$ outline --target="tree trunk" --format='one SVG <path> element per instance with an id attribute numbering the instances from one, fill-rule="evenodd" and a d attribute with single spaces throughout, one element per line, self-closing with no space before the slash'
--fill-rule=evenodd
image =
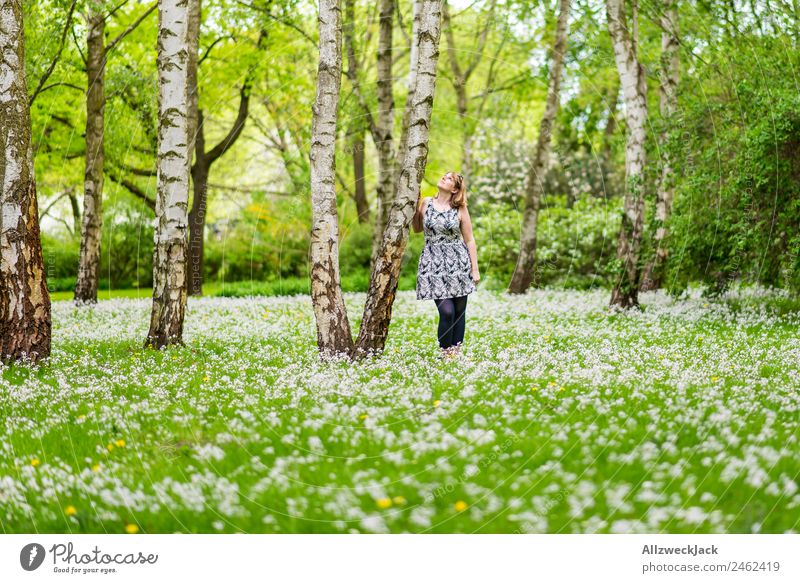
<path id="1" fill-rule="evenodd" d="M 24 27 L 22 4 L 20 0 L 0 0 L 0 51 L 3 61 L 0 88 L 0 138 L 4 153 L 0 159 L 0 203 L 2 210 L 0 217 L 0 360 L 5 363 L 28 360 L 36 362 L 49 356 L 51 347 L 51 314 L 50 297 L 46 283 L 38 220 L 38 211 L 32 149 L 29 101 L 25 70 Z"/>
<path id="2" fill-rule="evenodd" d="M 188 67 L 187 71 L 188 83 L 188 119 L 187 124 L 189 140 L 189 160 L 191 165 L 195 147 L 196 133 L 198 129 L 199 96 L 198 91 L 198 61 L 199 35 L 201 19 L 201 0 L 188 0 Z"/>
<path id="3" fill-rule="evenodd" d="M 190 241 L 189 248 L 189 267 L 188 294 L 194 296 L 201 296 L 204 277 L 204 240 L 207 199 L 208 182 L 210 166 L 205 156 L 205 145 L 202 112 L 198 111 L 198 124 L 196 132 L 195 146 L 197 155 L 195 163 L 191 169 L 193 192 L 193 198 L 189 218 Z"/>
<path id="4" fill-rule="evenodd" d="M 319 0 L 319 58 L 316 99 L 313 107 L 311 153 L 312 227 L 310 249 L 311 298 L 317 326 L 317 339 L 319 350 L 323 356 L 344 355 L 349 358 L 353 349 L 353 341 L 340 286 L 339 259 L 339 233 L 335 183 L 335 156 L 337 115 L 342 69 L 340 0 Z"/>
<path id="5" fill-rule="evenodd" d="M 639 264 L 644 212 L 644 173 L 646 162 L 645 144 L 647 115 L 646 84 L 644 72 L 634 49 L 635 43 L 628 33 L 623 6 L 624 0 L 606 0 L 607 21 L 626 106 L 625 114 L 628 131 L 626 143 L 626 174 L 623 212 L 616 256 L 617 268 L 615 272 L 616 279 L 609 304 L 623 308 L 638 306 Z M 638 30 L 635 25 L 632 30 Z"/>
<path id="6" fill-rule="evenodd" d="M 204 164 L 193 164 L 199 126 L 198 62 L 199 34 L 201 19 L 201 0 L 188 0 L 188 45 L 189 49 L 187 74 L 188 80 L 188 119 L 187 124 L 189 140 L 189 159 L 191 167 L 191 188 L 193 193 L 192 204 L 189 214 L 189 261 L 188 294 L 192 296 L 202 296 L 205 212 L 208 177 L 208 167 Z"/>
<path id="7" fill-rule="evenodd" d="M 414 101 L 414 93 L 416 89 L 418 67 L 419 65 L 419 46 L 418 41 L 420 29 L 423 0 L 413 0 L 412 41 L 410 53 L 409 73 L 406 83 L 407 96 L 405 102 L 402 123 L 401 134 L 397 150 L 397 155 L 395 161 L 395 185 L 397 186 L 400 174 L 403 169 L 403 165 L 407 152 L 407 148 L 409 125 L 412 113 Z"/>
<path id="8" fill-rule="evenodd" d="M 159 112 L 156 220 L 153 272 L 153 302 L 150 327 L 145 344 L 156 348 L 181 343 L 187 292 L 187 216 L 189 192 L 188 89 L 187 67 L 188 63 L 188 7 L 185 0 L 160 0 L 159 7 L 158 51 L 157 65 L 159 81 L 158 107 Z"/>
<path id="9" fill-rule="evenodd" d="M 86 106 L 87 115 L 85 136 L 86 146 L 84 185 L 84 205 L 81 235 L 80 258 L 74 299 L 77 304 L 96 303 L 98 290 L 102 221 L 103 170 L 104 160 L 104 112 L 105 106 L 104 83 L 106 53 L 104 37 L 105 27 L 105 18 L 101 7 L 94 7 L 89 14 L 87 25 L 87 70 L 88 84 Z"/>
<path id="10" fill-rule="evenodd" d="M 664 0 L 665 12 L 661 15 L 662 30 L 662 46 L 660 80 L 660 111 L 665 129 L 661 136 L 662 143 L 666 145 L 672 119 L 677 109 L 677 88 L 679 81 L 678 15 L 675 0 Z M 657 198 L 655 219 L 656 223 L 655 241 L 656 247 L 654 258 L 647 264 L 643 273 L 641 291 L 657 290 L 663 286 L 664 269 L 669 253 L 669 248 L 666 243 L 667 231 L 666 224 L 671 212 L 674 195 L 675 175 L 668 147 L 662 148 L 663 164 L 657 191 Z"/>
<path id="11" fill-rule="evenodd" d="M 554 41 L 552 63 L 545 111 L 540 124 L 539 133 L 528 177 L 519 256 L 509 287 L 509 293 L 524 293 L 534 280 L 537 238 L 538 216 L 549 156 L 553 124 L 559 107 L 561 77 L 567 44 L 568 24 L 570 9 L 570 0 L 560 0 L 560 10 L 557 23 L 556 36 Z"/>
<path id="12" fill-rule="evenodd" d="M 434 98 L 441 26 L 441 0 L 422 0 L 419 18 L 419 34 L 414 40 L 418 45 L 417 80 L 409 117 L 406 150 L 397 186 L 397 194 L 391 209 L 387 226 L 372 274 L 361 326 L 356 345 L 356 354 L 360 357 L 383 349 L 387 338 L 393 303 L 398 284 L 401 261 L 408 241 L 409 227 L 419 201 L 420 187 L 427 161 L 429 131 Z"/>
<path id="13" fill-rule="evenodd" d="M 358 218 L 359 223 L 370 223 L 370 211 L 366 195 L 365 174 L 365 143 L 364 130 L 359 128 L 353 136 L 351 141 L 353 166 L 354 170 L 354 198 L 357 210 Z"/>

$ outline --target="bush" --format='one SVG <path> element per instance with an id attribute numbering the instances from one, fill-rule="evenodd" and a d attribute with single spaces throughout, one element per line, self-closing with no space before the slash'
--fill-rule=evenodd
<path id="1" fill-rule="evenodd" d="M 615 252 L 621 200 L 617 198 L 607 201 L 593 197 L 584 197 L 575 202 L 573 209 L 566 208 L 565 196 L 549 196 L 539 214 L 537 252 L 537 264 L 534 279 L 534 285 L 585 289 L 608 283 L 604 268 Z M 520 211 L 495 204 L 490 210 L 472 217 L 478 253 L 478 260 L 484 287 L 488 289 L 506 289 L 513 273 L 519 251 L 519 241 L 522 215 Z"/>

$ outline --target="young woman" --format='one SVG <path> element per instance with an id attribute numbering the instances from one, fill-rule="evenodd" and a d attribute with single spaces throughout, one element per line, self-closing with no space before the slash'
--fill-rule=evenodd
<path id="1" fill-rule="evenodd" d="M 477 253 L 467 206 L 466 187 L 462 175 L 449 171 L 439 180 L 437 197 L 420 199 L 412 224 L 414 232 L 424 231 L 425 245 L 419 259 L 416 294 L 418 300 L 433 299 L 439 311 L 438 338 L 443 357 L 452 358 L 458 354 L 464 337 L 467 296 L 475 290 L 480 277 L 477 262 Z"/>

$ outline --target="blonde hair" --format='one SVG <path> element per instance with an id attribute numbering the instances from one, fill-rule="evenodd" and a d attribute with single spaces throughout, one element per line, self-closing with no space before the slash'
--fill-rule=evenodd
<path id="1" fill-rule="evenodd" d="M 451 205 L 456 208 L 460 208 L 462 206 L 467 206 L 467 192 L 465 180 L 462 175 L 453 171 L 447 172 L 454 175 L 454 187 L 458 190 L 452 196 L 451 201 Z"/>

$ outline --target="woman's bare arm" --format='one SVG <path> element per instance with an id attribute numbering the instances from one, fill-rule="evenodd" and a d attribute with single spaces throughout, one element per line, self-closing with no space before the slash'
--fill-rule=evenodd
<path id="1" fill-rule="evenodd" d="M 459 208 L 460 222 L 460 226 L 463 238 L 468 248 L 472 267 L 471 274 L 473 280 L 477 282 L 480 278 L 477 260 L 477 254 L 476 245 L 473 236 L 473 231 L 470 216 L 466 205 Z"/>
<path id="2" fill-rule="evenodd" d="M 413 231 L 418 233 L 423 231 L 422 218 L 423 218 L 426 206 L 428 203 L 428 199 L 421 197 L 419 202 L 414 216 L 412 220 L 412 227 Z"/>

